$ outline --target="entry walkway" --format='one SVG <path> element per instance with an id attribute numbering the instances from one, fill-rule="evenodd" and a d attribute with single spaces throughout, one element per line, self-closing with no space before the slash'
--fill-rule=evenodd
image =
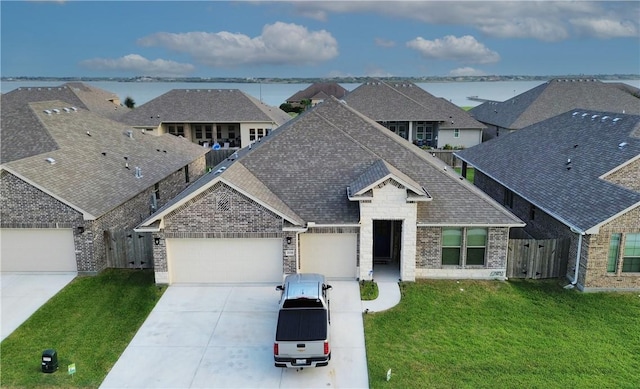
<path id="1" fill-rule="evenodd" d="M 397 305 L 401 301 L 401 296 L 398 281 L 399 283 L 399 269 L 391 265 L 375 265 L 373 277 L 378 287 L 378 297 L 374 300 L 362 301 L 362 306 L 363 312 L 373 313 L 387 310 Z"/>

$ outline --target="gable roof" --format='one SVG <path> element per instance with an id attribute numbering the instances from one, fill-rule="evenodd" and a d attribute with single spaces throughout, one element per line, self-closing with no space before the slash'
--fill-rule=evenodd
<path id="1" fill-rule="evenodd" d="M 288 102 L 299 102 L 305 99 L 325 99 L 331 96 L 342 99 L 349 91 L 337 83 L 333 82 L 319 82 L 312 84 L 303 90 L 297 92 L 285 100 Z"/>
<path id="2" fill-rule="evenodd" d="M 424 225 L 523 225 L 521 221 L 471 184 L 449 169 L 438 159 L 391 133 L 385 128 L 332 97 L 326 101 L 275 130 L 252 149 L 242 149 L 235 160 L 225 164 L 241 164 L 252 177 L 263 185 L 269 196 L 275 196 L 298 218 L 297 225 L 313 222 L 319 225 L 356 225 L 359 221 L 359 204 L 349 199 L 347 189 L 356 182 L 362 188 L 374 182 L 376 178 L 390 174 L 416 192 L 422 192 L 432 197 L 431 202 L 418 202 L 418 222 Z M 202 187 L 219 178 L 232 185 L 241 186 L 240 179 L 229 168 L 216 174 L 207 174 L 198 185 Z M 264 203 L 275 204 L 260 193 L 245 186 L 247 193 Z M 197 188 L 195 183 L 181 195 L 183 199 L 192 195 Z M 145 221 L 143 225 L 151 225 L 162 216 L 157 213 Z M 176 207 L 185 200 L 176 199 L 175 203 L 167 206 Z"/>
<path id="3" fill-rule="evenodd" d="M 475 107 L 468 112 L 481 122 L 509 129 L 520 129 L 543 120 L 577 108 L 589 110 L 613 112 L 632 114 L 640 114 L 640 98 L 618 84 L 604 83 L 597 80 L 575 79 L 553 79 L 503 102 L 488 101 Z"/>
<path id="4" fill-rule="evenodd" d="M 440 128 L 468 128 L 481 129 L 486 127 L 461 108 L 442 98 L 435 97 L 415 84 L 410 82 L 394 83 L 374 80 L 362 84 L 344 97 L 348 105 L 376 121 L 431 121 L 440 122 Z"/>
<path id="5" fill-rule="evenodd" d="M 600 177 L 633 159 L 639 158 L 640 154 L 640 116 L 577 109 L 548 119 L 512 133 L 455 153 L 460 158 L 545 212 L 578 231 L 596 234 L 599 226 L 631 208 L 640 206 L 640 193 L 605 180 Z"/>
<path id="6" fill-rule="evenodd" d="M 144 135 L 141 131 L 134 131 L 124 125 L 80 108 L 72 109 L 64 101 L 42 101 L 28 104 L 24 119 L 26 123 L 41 122 L 40 130 L 56 145 L 40 153 L 3 164 L 2 168 L 72 207 L 81 211 L 88 220 L 97 218 L 135 196 L 205 154 L 208 150 L 183 139 L 168 134 L 163 136 Z M 141 168 L 142 177 L 136 177 L 135 167 Z M 38 138 L 33 138 L 32 143 L 39 143 Z M 49 157 L 53 163 L 48 162 Z"/>
<path id="7" fill-rule="evenodd" d="M 348 194 L 351 199 L 356 200 L 376 186 L 389 179 L 393 180 L 407 188 L 408 192 L 407 195 L 415 201 L 428 201 L 432 199 L 423 187 L 419 184 L 402 172 L 389 164 L 385 161 L 380 159 L 376 161 L 360 176 L 348 186 Z"/>
<path id="8" fill-rule="evenodd" d="M 132 110 L 121 118 L 121 121 L 130 125 L 142 127 L 156 127 L 163 123 L 178 123 L 201 122 L 223 123 L 234 122 L 271 122 L 278 126 L 288 121 L 291 117 L 279 108 L 266 105 L 255 98 L 237 89 L 174 89 Z"/>

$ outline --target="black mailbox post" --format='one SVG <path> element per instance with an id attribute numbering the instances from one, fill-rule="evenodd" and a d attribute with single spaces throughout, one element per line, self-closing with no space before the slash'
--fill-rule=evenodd
<path id="1" fill-rule="evenodd" d="M 58 368 L 58 364 L 57 353 L 54 349 L 48 349 L 43 351 L 42 356 L 42 372 L 47 373 L 51 373 L 55 372 Z"/>

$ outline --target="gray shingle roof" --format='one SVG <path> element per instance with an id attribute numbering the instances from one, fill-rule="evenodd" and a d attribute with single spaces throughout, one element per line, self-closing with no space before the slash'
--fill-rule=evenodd
<path id="1" fill-rule="evenodd" d="M 129 127 L 83 109 L 64 111 L 70 104 L 62 101 L 43 101 L 29 104 L 22 119 L 27 123 L 40 122 L 42 126 L 40 130 L 56 143 L 57 148 L 52 147 L 42 153 L 3 164 L 6 169 L 74 207 L 82 210 L 87 218 L 98 217 L 118 206 L 205 154 L 207 150 L 188 141 L 171 135 L 155 136 L 136 131 L 128 135 Z M 142 177 L 136 178 L 135 167 L 141 167 Z M 55 164 L 47 163 L 46 158 L 54 158 Z M 57 108 L 61 113 L 44 113 Z M 30 141 L 37 144 L 40 139 L 34 138 Z M 127 162 L 130 169 L 124 168 Z"/>
<path id="2" fill-rule="evenodd" d="M 337 83 L 329 82 L 321 82 L 319 83 L 314 83 L 303 90 L 297 92 L 285 100 L 288 102 L 299 102 L 305 99 L 321 98 L 325 98 L 329 96 L 333 96 L 341 100 L 349 91 Z"/>
<path id="3" fill-rule="evenodd" d="M 376 121 L 432 121 L 441 122 L 442 128 L 467 128 L 480 129 L 487 127 L 476 120 L 468 113 L 445 99 L 436 97 L 411 82 L 393 83 L 374 80 L 361 85 L 349 93 L 344 99 L 348 105 Z"/>
<path id="4" fill-rule="evenodd" d="M 552 215 L 569 226 L 584 232 L 594 228 L 625 210 L 640 203 L 640 193 L 617 185 L 600 178 L 605 174 L 640 155 L 640 137 L 631 135 L 640 128 L 640 116 L 577 109 L 554 117 L 509 134 L 456 153 L 456 155 L 530 202 L 540 209 Z M 623 142 L 628 143 L 623 147 L 618 147 Z"/>
<path id="5" fill-rule="evenodd" d="M 421 197 L 428 199 L 430 198 L 423 188 L 419 184 L 402 172 L 389 164 L 383 160 L 377 160 L 360 176 L 353 182 L 349 186 L 349 195 L 352 196 L 359 194 L 370 189 L 372 185 L 375 185 L 384 179 L 391 178 L 405 186 L 416 195 L 414 198 Z"/>
<path id="6" fill-rule="evenodd" d="M 357 224 L 359 220 L 359 204 L 348 199 L 347 188 L 364 177 L 371 177 L 371 169 L 383 160 L 385 170 L 428 192 L 433 201 L 418 203 L 418 223 L 429 225 L 523 225 L 521 221 L 503 208 L 485 194 L 450 170 L 438 159 L 391 133 L 385 128 L 332 97 L 326 101 L 275 130 L 259 144 L 250 149 L 246 148 L 239 151 L 238 159 L 232 162 L 224 161 L 226 166 L 241 164 L 247 171 L 237 178 L 230 166 L 220 174 L 208 174 L 188 188 L 166 208 L 176 207 L 188 197 L 220 177 L 233 185 L 240 186 L 250 172 L 250 181 L 257 180 L 265 187 L 258 191 L 245 189 L 262 202 L 283 209 L 272 200 L 274 195 L 301 221 L 322 224 Z M 154 223 L 160 212 L 145 221 L 145 225 Z"/>
<path id="7" fill-rule="evenodd" d="M 277 107 L 268 106 L 257 99 L 237 89 L 174 89 L 136 108 L 122 117 L 121 121 L 133 126 L 139 126 L 156 127 L 162 123 L 216 122 L 220 123 L 255 122 L 272 122 L 279 126 L 291 118 L 288 114 Z"/>
<path id="8" fill-rule="evenodd" d="M 555 79 L 550 81 L 503 102 L 486 102 L 470 110 L 471 115 L 481 122 L 509 129 L 520 129 L 543 120 L 577 108 L 592 110 L 633 114 L 640 114 L 640 99 L 617 84 L 604 83 L 596 80 L 564 79 Z"/>

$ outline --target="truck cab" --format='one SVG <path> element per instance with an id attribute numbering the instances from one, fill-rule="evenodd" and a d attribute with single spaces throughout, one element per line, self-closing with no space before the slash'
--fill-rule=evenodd
<path id="1" fill-rule="evenodd" d="M 283 284 L 276 287 L 281 293 L 277 326 L 274 347 L 274 359 L 276 367 L 291 368 L 297 368 L 326 366 L 331 358 L 330 341 L 330 303 L 328 292 L 332 287 L 326 284 L 324 275 L 313 273 L 293 274 L 286 276 Z"/>

